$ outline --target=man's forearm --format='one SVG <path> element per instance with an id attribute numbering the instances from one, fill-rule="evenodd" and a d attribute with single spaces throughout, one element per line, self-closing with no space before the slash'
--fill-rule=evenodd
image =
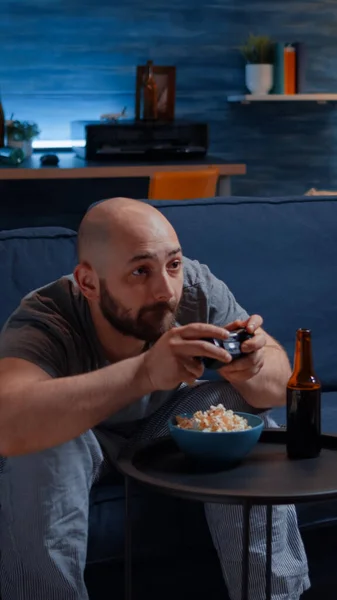
<path id="1" fill-rule="evenodd" d="M 129 359 L 93 372 L 81 375 L 35 382 L 27 386 L 14 385 L 0 395 L 1 420 L 0 435 L 0 454 L 9 456 L 34 452 L 64 443 L 80 435 L 111 415 L 143 396 L 152 391 L 150 382 L 143 374 L 143 356 Z"/>
<path id="2" fill-rule="evenodd" d="M 286 386 L 291 374 L 291 367 L 287 356 L 283 349 L 277 345 L 267 345 L 265 348 L 265 358 L 263 367 L 257 374 L 247 381 L 237 381 L 228 379 L 247 402 L 253 407 L 265 409 L 276 406 L 283 406 L 286 401 Z M 222 376 L 226 377 L 225 369 Z"/>

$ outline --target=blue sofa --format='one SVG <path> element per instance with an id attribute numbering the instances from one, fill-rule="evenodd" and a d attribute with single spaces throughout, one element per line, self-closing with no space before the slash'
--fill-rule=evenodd
<path id="1" fill-rule="evenodd" d="M 178 233 L 185 254 L 206 263 L 216 275 L 227 283 L 241 304 L 251 313 L 259 313 L 264 317 L 266 330 L 282 343 L 292 360 L 296 328 L 302 327 L 312 328 L 315 366 L 323 385 L 323 431 L 337 433 L 337 258 L 337 197 L 293 197 L 269 199 L 232 197 L 180 202 L 153 202 L 169 219 Z M 135 556 L 134 581 L 136 598 L 171 598 L 173 593 L 179 598 L 206 595 L 210 598 L 227 598 L 215 552 L 212 546 L 200 505 L 158 496 L 134 486 L 133 519 Z M 71 271 L 76 261 L 76 232 L 58 225 L 58 217 L 55 213 L 55 226 L 0 231 L 0 279 L 4 285 L 0 310 L 1 326 L 26 293 Z M 92 489 L 87 572 L 86 576 L 90 597 L 94 600 L 123 597 L 123 482 L 116 472 Z M 305 598 L 334 598 L 329 591 L 337 586 L 334 564 L 337 554 L 337 504 L 332 502 L 297 508 L 312 571 L 313 588 Z M 280 424 L 285 423 L 285 409 L 276 409 L 273 414 Z M 326 551 L 324 558 L 317 548 L 323 544 Z M 195 577 L 199 571 L 204 577 Z"/>

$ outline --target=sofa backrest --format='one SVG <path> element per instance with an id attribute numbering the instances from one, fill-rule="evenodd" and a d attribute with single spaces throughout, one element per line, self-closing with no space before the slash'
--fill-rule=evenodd
<path id="1" fill-rule="evenodd" d="M 0 279 L 3 291 L 0 306 L 0 328 L 25 295 L 31 291 L 49 283 L 72 271 L 76 262 L 76 232 L 56 227 L 44 227 L 42 228 L 34 228 L 0 231 Z"/>
<path id="2" fill-rule="evenodd" d="M 207 264 L 214 274 L 226 282 L 240 303 L 251 314 L 257 313 L 263 316 L 265 329 L 283 344 L 292 361 L 296 329 L 302 327 L 312 329 L 315 368 L 326 389 L 337 389 L 337 198 L 303 197 L 269 199 L 231 197 L 209 200 L 178 202 L 154 203 L 172 223 L 178 234 L 185 254 Z"/>
<path id="3" fill-rule="evenodd" d="M 207 264 L 214 274 L 225 281 L 241 304 L 252 314 L 259 313 L 264 317 L 264 325 L 268 332 L 282 343 L 292 360 L 296 329 L 303 326 L 312 329 L 316 370 L 326 389 L 337 389 L 337 350 L 335 341 L 337 336 L 337 198 L 311 198 L 258 199 L 233 197 L 179 202 L 150 202 L 161 210 L 171 222 L 178 233 L 185 255 Z M 76 261 L 76 233 L 70 230 L 47 227 L 0 232 L 0 273 L 4 292 L 0 308 L 0 326 L 26 293 L 72 271 Z"/>

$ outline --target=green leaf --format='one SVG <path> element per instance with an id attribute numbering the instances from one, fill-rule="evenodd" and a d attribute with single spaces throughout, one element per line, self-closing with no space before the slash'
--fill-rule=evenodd
<path id="1" fill-rule="evenodd" d="M 6 128 L 7 136 L 14 141 L 28 141 L 39 135 L 40 131 L 37 124 L 33 122 L 14 120 L 12 120 L 6 123 Z"/>
<path id="2" fill-rule="evenodd" d="M 275 44 L 269 36 L 255 36 L 254 34 L 250 34 L 246 42 L 240 49 L 241 53 L 247 62 L 253 64 L 274 64 L 274 52 Z"/>

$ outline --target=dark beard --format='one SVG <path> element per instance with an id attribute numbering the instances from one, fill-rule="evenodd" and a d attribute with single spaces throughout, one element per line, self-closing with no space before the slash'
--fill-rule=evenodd
<path id="1" fill-rule="evenodd" d="M 140 309 L 137 316 L 134 318 L 130 316 L 130 310 L 122 306 L 119 301 L 113 298 L 108 291 L 104 280 L 100 280 L 100 308 L 103 315 L 110 325 L 122 334 L 126 336 L 130 336 L 149 343 L 154 343 L 167 331 L 175 325 L 178 307 L 166 302 L 159 302 L 151 306 L 146 306 Z"/>

